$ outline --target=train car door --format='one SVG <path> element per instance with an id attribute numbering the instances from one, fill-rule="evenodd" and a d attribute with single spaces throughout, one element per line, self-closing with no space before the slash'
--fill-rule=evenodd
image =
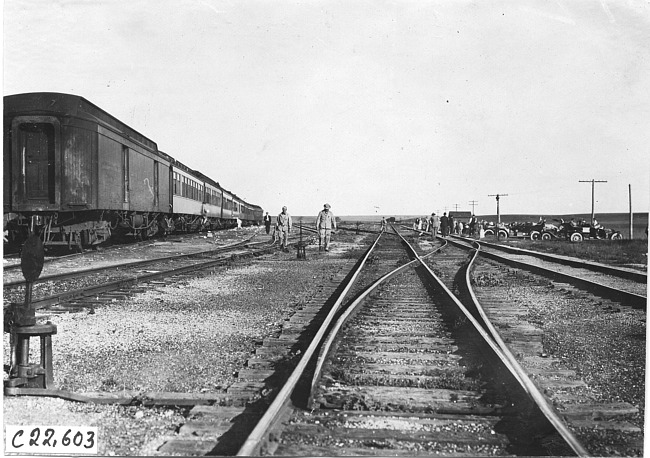
<path id="1" fill-rule="evenodd" d="M 60 125 L 57 118 L 46 116 L 36 117 L 16 117 L 12 123 L 12 146 L 13 164 L 12 177 L 13 187 L 12 191 L 14 209 L 19 210 L 40 209 L 45 210 L 58 208 L 60 204 L 60 158 L 61 154 Z"/>

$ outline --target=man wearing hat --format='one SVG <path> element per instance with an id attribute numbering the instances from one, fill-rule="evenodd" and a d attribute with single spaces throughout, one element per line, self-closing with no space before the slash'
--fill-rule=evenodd
<path id="1" fill-rule="evenodd" d="M 316 221 L 316 227 L 319 232 L 319 251 L 324 250 L 329 252 L 329 246 L 332 230 L 336 231 L 336 221 L 334 215 L 330 210 L 331 206 L 326 203 L 323 210 L 319 212 Z"/>
<path id="2" fill-rule="evenodd" d="M 440 218 L 434 213 L 432 213 L 430 219 L 429 223 L 429 227 L 431 232 L 432 238 L 434 241 L 437 237 L 437 233 L 439 229 L 440 225 Z"/>
<path id="3" fill-rule="evenodd" d="M 286 206 L 282 206 L 282 212 L 278 216 L 276 221 L 276 225 L 279 236 L 280 244 L 280 249 L 284 252 L 288 252 L 288 236 L 291 231 L 292 227 L 292 220 L 290 215 L 288 214 Z"/>

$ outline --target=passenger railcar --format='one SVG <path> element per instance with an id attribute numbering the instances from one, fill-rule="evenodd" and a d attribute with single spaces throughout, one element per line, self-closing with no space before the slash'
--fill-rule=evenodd
<path id="1" fill-rule="evenodd" d="M 146 237 L 173 230 L 192 231 L 234 226 L 236 217 L 242 218 L 246 224 L 259 223 L 262 218 L 261 212 L 241 212 L 242 205 L 252 207 L 225 190 L 217 182 L 185 165 L 158 149 L 157 144 L 80 96 L 57 93 L 29 93 L 4 97 L 3 201 L 5 241 L 20 243 L 30 230 L 40 233 L 46 245 L 62 244 L 78 247 L 102 243 L 117 233 Z"/>

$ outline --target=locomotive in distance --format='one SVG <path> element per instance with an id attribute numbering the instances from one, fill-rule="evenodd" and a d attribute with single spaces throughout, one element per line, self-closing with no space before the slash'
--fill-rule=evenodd
<path id="1" fill-rule="evenodd" d="M 80 96 L 60 93 L 39 92 L 4 96 L 3 219 L 5 241 L 19 246 L 31 231 L 40 234 L 45 245 L 64 245 L 77 249 L 102 243 L 115 236 L 132 236 L 143 238 L 165 233 L 223 229 L 235 226 L 238 218 L 245 225 L 261 223 L 263 216 L 262 208 L 247 202 L 199 171 L 194 170 L 160 150 L 154 142 Z"/>

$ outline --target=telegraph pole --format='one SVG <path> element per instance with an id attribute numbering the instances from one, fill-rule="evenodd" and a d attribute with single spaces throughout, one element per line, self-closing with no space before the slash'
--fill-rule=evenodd
<path id="1" fill-rule="evenodd" d="M 487 195 L 490 196 L 494 196 L 496 197 L 497 213 L 497 224 L 499 224 L 501 223 L 500 216 L 500 210 L 499 203 L 500 197 L 508 196 L 508 194 L 496 194 L 494 195 Z"/>
<path id="2" fill-rule="evenodd" d="M 455 208 L 455 211 L 458 211 L 458 208 L 459 204 L 454 204 Z"/>
<path id="3" fill-rule="evenodd" d="M 475 213 L 474 208 L 478 203 L 478 201 L 475 201 L 473 200 L 468 203 L 472 206 L 472 215 L 476 214 Z"/>
<path id="4" fill-rule="evenodd" d="M 631 184 L 629 184 L 629 237 L 631 241 L 633 238 L 633 220 L 632 199 L 632 193 Z"/>
<path id="5" fill-rule="evenodd" d="M 505 194 L 497 194 L 495 195 L 487 195 L 490 196 L 494 196 L 496 197 L 497 211 L 497 225 L 495 229 L 497 238 L 497 240 L 500 240 L 499 231 L 500 226 L 501 222 L 500 217 L 500 208 L 499 203 L 500 197 L 507 196 L 509 195 Z"/>
<path id="6" fill-rule="evenodd" d="M 594 187 L 595 189 L 595 183 L 607 183 L 607 181 L 599 180 L 591 179 L 593 180 L 579 180 L 579 182 L 590 183 L 592 184 L 592 200 L 591 219 L 591 223 L 593 224 L 595 217 L 595 192 Z"/>

